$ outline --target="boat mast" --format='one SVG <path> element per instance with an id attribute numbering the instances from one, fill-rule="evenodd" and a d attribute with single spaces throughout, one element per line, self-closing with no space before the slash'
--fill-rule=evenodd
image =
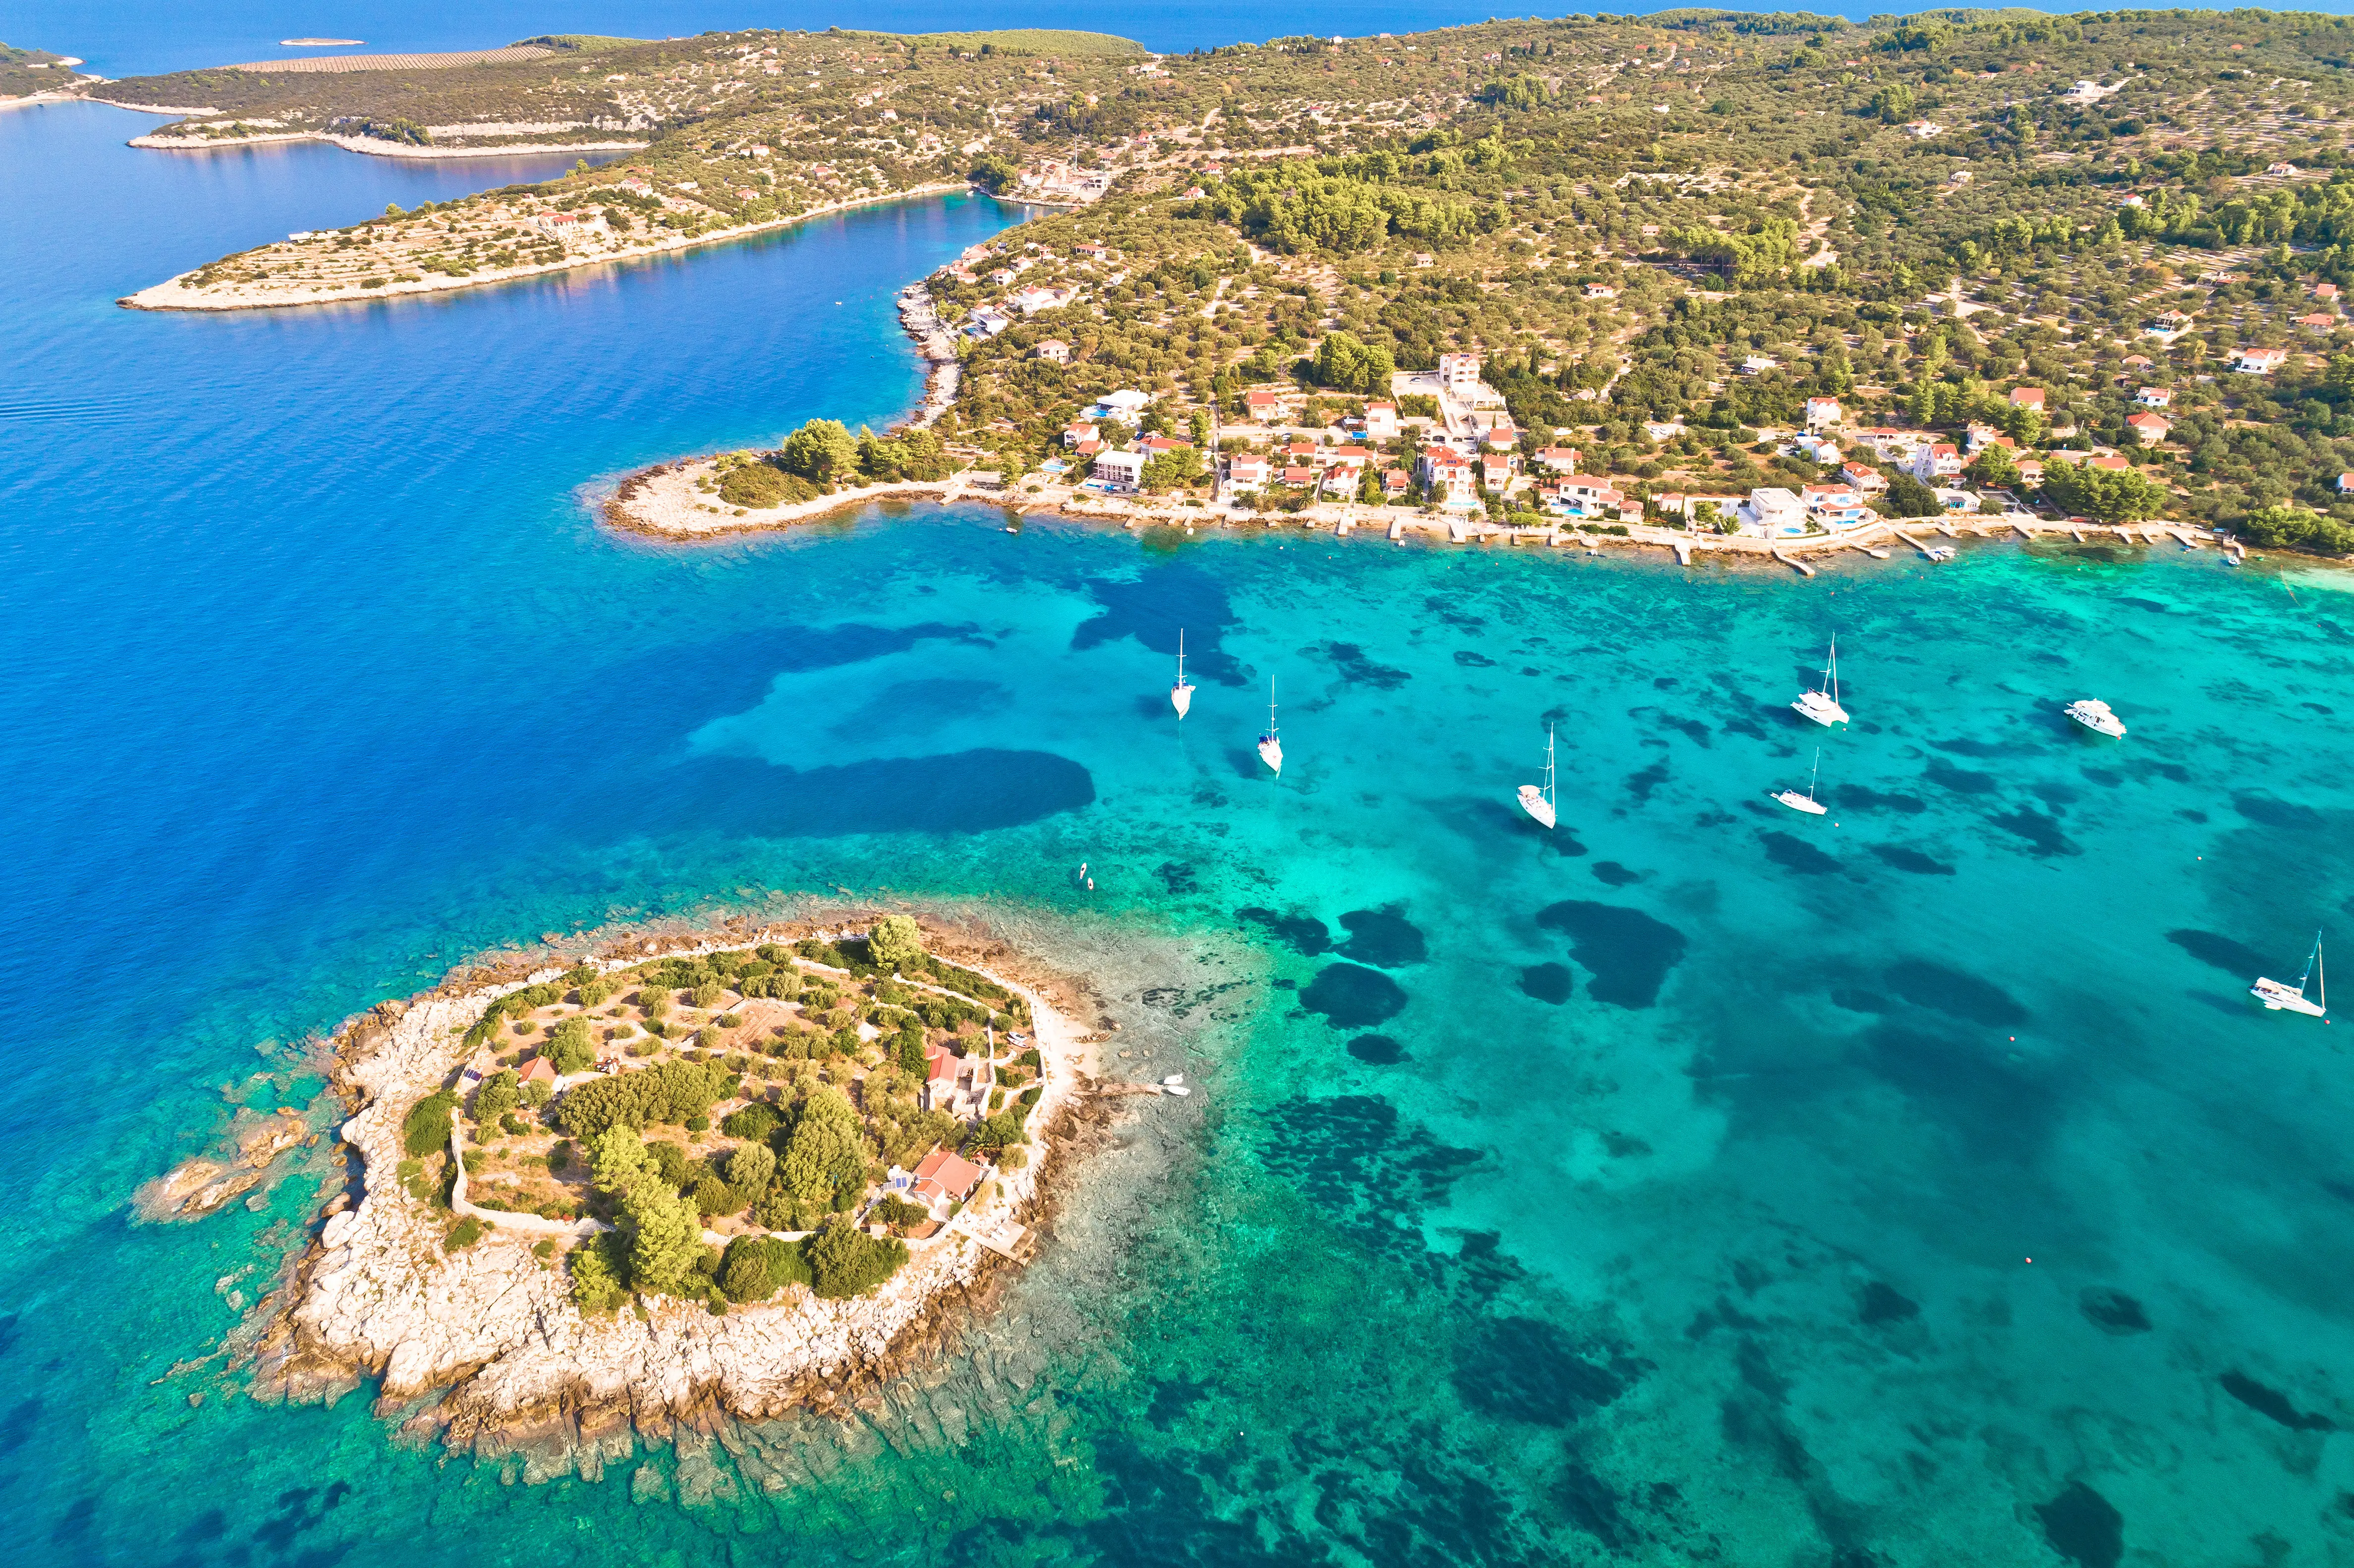
<path id="1" fill-rule="evenodd" d="M 1269 736 L 1274 736 L 1279 733 L 1276 725 L 1275 716 L 1277 706 L 1275 699 L 1275 685 L 1274 677 L 1270 675 L 1270 693 L 1268 731 Z"/>
<path id="2" fill-rule="evenodd" d="M 1810 771 L 1810 779 L 1808 798 L 1810 802 L 1815 800 L 1815 791 L 1817 780 L 1819 777 L 1820 748 L 1819 746 L 1813 768 Z"/>
<path id="3" fill-rule="evenodd" d="M 1829 666 L 1826 673 L 1829 683 L 1829 694 L 1835 705 L 1839 702 L 1838 685 L 1836 669 L 1836 637 L 1833 633 L 1829 649 Z"/>
<path id="4" fill-rule="evenodd" d="M 1177 684 L 1183 685 L 1184 630 L 1181 627 L 1180 639 L 1180 646 L 1177 657 Z"/>
<path id="5" fill-rule="evenodd" d="M 1555 774 L 1553 726 L 1548 725 L 1547 763 L 1545 772 L 1544 797 L 1549 806 L 1555 804 Z"/>

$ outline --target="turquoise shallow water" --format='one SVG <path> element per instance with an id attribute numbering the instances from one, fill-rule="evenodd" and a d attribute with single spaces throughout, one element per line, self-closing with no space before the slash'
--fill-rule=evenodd
<path id="1" fill-rule="evenodd" d="M 651 457 L 766 437 L 819 410 L 880 420 L 917 387 L 887 294 L 1011 216 L 970 201 L 877 212 L 675 265 L 391 309 L 213 321 L 120 313 L 111 297 L 248 237 L 414 198 L 416 174 L 316 150 L 196 170 L 119 148 L 129 118 L 75 109 L 0 117 L 0 181 L 15 212 L 77 206 L 82 225 L 0 231 L 0 267 L 27 344 L 0 409 L 0 530 L 9 567 L 0 756 L 17 976 L 0 1007 L 18 1091 L 0 1118 L 19 1221 L 0 1242 L 0 1461 L 9 1559 L 31 1563 L 1127 1562 L 2333 1563 L 2349 1557 L 2347 1065 L 2330 1024 L 2252 1012 L 2243 987 L 2354 913 L 2345 581 L 2176 554 L 1973 547 L 1953 565 L 1846 562 L 1816 579 L 1265 535 L 1152 540 L 931 506 L 693 552 L 607 536 L 590 514 L 600 482 Z M 787 1422 L 637 1456 L 592 1485 L 415 1447 L 366 1407 L 260 1408 L 207 1356 L 301 1237 L 324 1171 L 301 1169 L 262 1207 L 175 1229 L 133 1224 L 130 1192 L 225 1124 L 229 1099 L 305 1102 L 318 1087 L 275 1049 L 491 944 L 832 885 L 988 904 L 1016 931 L 1099 974 L 1129 1073 L 1189 1072 L 1204 1091 L 1120 1123 L 1038 1264 L 956 1352 L 889 1387 L 855 1423 Z M 1853 732 L 1824 736 L 1786 711 L 1836 630 Z M 1558 729 L 1563 828 L 1546 836 L 1512 810 Z M 2133 726 L 2122 746 L 2074 732 L 2056 708 L 2098 694 Z M 1276 679 L 1288 763 L 1277 784 L 1250 756 Z M 1826 819 L 1771 806 L 1822 747 Z M 1181 625 L 1200 691 L 1182 727 L 1162 695 Z"/>

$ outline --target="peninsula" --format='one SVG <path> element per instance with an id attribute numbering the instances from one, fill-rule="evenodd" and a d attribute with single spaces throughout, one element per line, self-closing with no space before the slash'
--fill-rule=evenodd
<path id="1" fill-rule="evenodd" d="M 257 1386 L 265 1397 L 328 1398 L 373 1375 L 387 1411 L 440 1393 L 418 1421 L 483 1453 L 528 1447 L 535 1464 L 593 1473 L 631 1440 L 726 1414 L 753 1417 L 838 1399 L 927 1338 L 998 1260 L 1020 1258 L 1051 1155 L 1071 1144 L 1091 1065 L 1087 1038 L 1043 990 L 977 966 L 1020 962 L 1000 947 L 940 957 L 961 939 L 892 915 L 860 933 L 772 927 L 685 943 L 629 938 L 565 966 L 471 977 L 358 1016 L 340 1030 L 336 1086 L 352 1110 L 340 1133 L 355 1167 L 355 1197 L 336 1200 L 259 1353 Z"/>
<path id="2" fill-rule="evenodd" d="M 791 465 L 779 450 L 692 471 L 731 493 L 688 503 L 735 520 L 875 482 L 1065 485 L 1083 503 L 1145 494 L 1289 513 L 1337 502 L 1517 533 L 1646 528 L 1797 550 L 1865 521 L 2009 515 L 2058 524 L 2217 524 L 2255 546 L 2354 550 L 2354 338 L 2338 302 L 2353 279 L 2345 18 L 2245 10 L 2077 15 L 1954 10 L 1872 20 L 1706 11 L 1486 23 L 1393 37 L 1292 37 L 1161 57 L 1106 35 L 739 31 L 658 43 L 553 35 L 466 57 L 310 57 L 84 88 L 110 102 L 207 105 L 142 142 L 186 147 L 301 135 L 409 154 L 643 143 L 602 166 L 241 251 L 131 296 L 133 306 L 237 310 L 447 289 L 726 238 L 853 204 L 968 185 L 1049 210 L 926 281 L 908 319 L 954 387 L 925 408 L 943 471 Z"/>

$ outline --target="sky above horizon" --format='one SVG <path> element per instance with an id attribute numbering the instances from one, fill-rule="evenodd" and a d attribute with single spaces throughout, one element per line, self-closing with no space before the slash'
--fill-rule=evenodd
<path id="1" fill-rule="evenodd" d="M 1159 50 L 1177 50 L 1303 33 L 1353 36 L 1413 31 L 1486 20 L 1499 14 L 1491 6 L 1462 0 L 1295 0 L 1277 7 L 1229 0 L 1200 0 L 1108 12 L 1098 5 L 1056 3 L 978 6 L 938 0 L 883 0 L 852 8 L 808 0 L 765 5 L 728 0 L 493 0 L 466 5 L 420 6 L 399 0 L 234 0 L 196 8 L 143 0 L 98 12 L 83 0 L 24 0 L 5 19 L 5 42 L 81 57 L 100 75 L 121 77 L 317 52 L 282 48 L 279 40 L 295 37 L 349 37 L 387 52 L 481 48 L 553 31 L 652 37 L 760 26 L 822 29 L 835 24 L 893 31 L 970 30 L 997 26 L 1058 26 L 1119 33 Z M 1892 5 L 1882 4 L 1826 5 L 1807 8 L 1852 19 L 1932 7 Z M 2294 8 L 2333 15 L 2354 10 L 2354 0 L 2327 0 Z M 1670 7 L 1612 8 L 1611 15 L 1646 15 Z M 1734 4 L 1726 9 L 1762 11 L 1799 7 Z"/>

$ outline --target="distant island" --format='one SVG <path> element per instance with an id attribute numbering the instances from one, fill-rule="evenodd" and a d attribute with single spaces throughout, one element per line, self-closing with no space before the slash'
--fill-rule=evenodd
<path id="1" fill-rule="evenodd" d="M 297 37 L 280 40 L 281 47 L 317 48 L 323 47 L 357 47 L 366 41 L 355 38 L 313 37 Z"/>
<path id="2" fill-rule="evenodd" d="M 861 204 L 970 187 L 1057 209 L 925 281 L 909 321 L 940 373 L 923 417 L 954 471 L 1167 506 L 1246 494 L 1261 513 L 1341 504 L 1431 514 L 1456 536 L 1682 533 L 1690 553 L 1742 538 L 1796 552 L 1874 517 L 1976 525 L 1989 513 L 2073 527 L 2170 522 L 2223 528 L 2253 546 L 2354 552 L 2354 333 L 2340 307 L 2354 277 L 2347 18 L 2238 10 L 2070 15 L 1952 11 L 1869 20 L 1706 11 L 1487 23 L 1393 37 L 1293 37 L 1162 56 L 1107 34 L 737 31 L 660 42 L 552 34 L 469 55 L 310 57 L 84 87 L 104 101 L 195 108 L 139 143 L 180 149 L 307 136 L 405 156 L 552 148 L 626 150 L 618 162 L 240 251 L 130 296 L 133 307 L 237 310 L 454 289 L 724 239 Z M 802 506 L 790 481 L 841 486 L 758 452 L 734 482 Z"/>
<path id="3" fill-rule="evenodd" d="M 1087 1036 L 1038 988 L 977 966 L 1020 961 L 1002 948 L 951 959 L 926 949 L 970 944 L 894 915 L 858 933 L 771 927 L 683 943 L 624 938 L 567 966 L 469 978 L 365 1013 L 339 1031 L 335 1086 L 352 1109 L 342 1128 L 360 1196 L 336 1200 L 258 1358 L 263 1397 L 328 1398 L 374 1375 L 387 1406 L 441 1389 L 430 1418 L 454 1443 L 495 1452 L 529 1445 L 548 1462 L 596 1471 L 606 1440 L 724 1412 L 754 1417 L 833 1400 L 885 1369 L 981 1283 L 991 1260 L 1021 1257 L 1049 1158 L 1075 1134 L 1077 1102 L 1091 1071 Z M 178 1193 L 218 1184 L 218 1164 L 169 1184 Z"/>

